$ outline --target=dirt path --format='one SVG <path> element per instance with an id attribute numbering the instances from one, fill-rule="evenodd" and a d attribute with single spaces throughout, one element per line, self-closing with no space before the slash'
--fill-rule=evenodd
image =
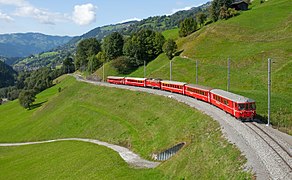
<path id="1" fill-rule="evenodd" d="M 154 162 L 142 159 L 140 156 L 134 153 L 128 149 L 127 148 L 116 145 L 93 139 L 73 138 L 67 138 L 63 139 L 59 139 L 43 141 L 34 142 L 14 143 L 1 143 L 0 146 L 4 147 L 13 146 L 21 146 L 26 145 L 39 144 L 55 142 L 62 141 L 80 141 L 87 142 L 91 143 L 96 144 L 107 147 L 119 153 L 120 156 L 129 164 L 137 168 L 153 168 L 157 167 L 160 163 L 158 162 Z"/>

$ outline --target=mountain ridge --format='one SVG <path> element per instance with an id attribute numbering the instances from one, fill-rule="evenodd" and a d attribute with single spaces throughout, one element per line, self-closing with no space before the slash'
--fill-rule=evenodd
<path id="1" fill-rule="evenodd" d="M 36 54 L 53 49 L 68 42 L 73 38 L 69 36 L 57 36 L 47 35 L 40 33 L 36 33 L 30 32 L 28 33 L 18 33 L 4 34 L 0 34 L 0 56 L 9 57 L 24 57 L 28 56 L 32 54 Z"/>

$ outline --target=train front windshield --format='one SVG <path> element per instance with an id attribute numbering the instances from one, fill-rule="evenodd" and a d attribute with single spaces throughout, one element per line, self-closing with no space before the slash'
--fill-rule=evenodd
<path id="1" fill-rule="evenodd" d="M 243 103 L 242 104 L 238 104 L 238 109 L 241 110 L 255 110 L 256 108 L 255 103 L 245 103 L 247 104 Z"/>

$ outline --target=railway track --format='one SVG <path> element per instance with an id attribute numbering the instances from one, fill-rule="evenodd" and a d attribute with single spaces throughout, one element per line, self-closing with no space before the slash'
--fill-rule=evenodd
<path id="1" fill-rule="evenodd" d="M 277 159 L 277 163 L 282 167 L 284 168 L 287 173 L 288 176 L 291 176 L 292 172 L 292 158 L 289 145 L 288 145 L 284 142 L 278 139 L 277 140 L 269 134 L 265 128 L 259 126 L 257 123 L 253 122 L 248 122 L 243 124 L 246 126 L 258 136 L 261 140 L 265 142 L 268 147 L 270 151 L 270 154 L 274 156 L 275 159 Z"/>

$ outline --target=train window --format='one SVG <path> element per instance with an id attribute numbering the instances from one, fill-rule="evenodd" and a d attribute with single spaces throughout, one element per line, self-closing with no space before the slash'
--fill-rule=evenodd
<path id="1" fill-rule="evenodd" d="M 224 100 L 224 104 L 226 105 L 230 105 L 229 104 L 228 100 Z"/>
<path id="2" fill-rule="evenodd" d="M 251 110 L 255 110 L 256 108 L 255 103 L 250 103 L 250 108 Z"/>
<path id="3" fill-rule="evenodd" d="M 238 109 L 240 110 L 244 110 L 245 108 L 245 104 L 238 104 Z"/>

